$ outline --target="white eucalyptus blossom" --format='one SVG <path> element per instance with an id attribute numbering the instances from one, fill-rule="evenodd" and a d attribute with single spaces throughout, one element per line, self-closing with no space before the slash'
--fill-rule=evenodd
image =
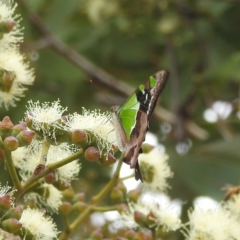
<path id="1" fill-rule="evenodd" d="M 36 168 L 40 163 L 42 148 L 42 143 L 39 141 L 33 141 L 29 147 L 25 147 L 19 148 L 13 152 L 13 161 L 15 166 L 20 169 L 20 175 L 24 181 L 28 179 L 33 173 Z M 69 163 L 62 166 L 63 167 L 58 168 L 54 171 L 57 180 L 61 180 L 70 184 L 71 181 L 77 178 L 81 168 L 81 164 L 76 160 Z M 64 158 L 71 156 L 74 152 L 74 148 L 66 143 L 63 143 L 57 146 L 50 145 L 47 156 L 47 164 L 54 163 Z"/>
<path id="2" fill-rule="evenodd" d="M 3 71 L 7 71 L 11 73 L 13 79 L 11 83 L 8 87 L 1 87 L 0 85 L 0 108 L 3 104 L 8 109 L 9 106 L 16 106 L 15 101 L 19 101 L 21 96 L 22 97 L 23 97 L 26 90 L 26 86 L 32 85 L 34 80 L 34 74 L 33 69 L 30 68 L 28 63 L 25 62 L 25 59 L 21 54 L 14 50 L 15 51 L 7 51 L 1 52 L 0 57 L 0 70 Z"/>
<path id="3" fill-rule="evenodd" d="M 160 152 L 156 147 L 148 153 L 143 153 L 138 156 L 141 172 L 143 178 L 143 182 L 145 189 L 149 190 L 156 191 L 164 192 L 169 186 L 167 182 L 167 178 L 169 178 L 173 176 L 173 175 L 167 162 L 168 158 L 167 154 L 165 153 Z"/>
<path id="4" fill-rule="evenodd" d="M 94 135 L 97 140 L 98 149 L 99 149 L 102 154 L 103 149 L 104 150 L 108 152 L 112 150 L 112 145 L 117 145 L 116 140 L 115 132 L 114 131 L 113 126 L 110 120 L 110 116 L 108 112 L 106 113 L 102 113 L 98 110 L 93 111 L 89 111 L 84 108 L 83 107 L 82 113 L 81 115 L 76 113 L 73 113 L 75 114 L 69 116 L 69 120 L 66 124 L 66 130 L 73 131 L 79 129 L 85 131 L 83 130 L 89 131 Z M 90 144 L 91 140 L 91 138 L 89 135 L 88 137 L 88 141 Z"/>
<path id="5" fill-rule="evenodd" d="M 239 221 L 240 219 L 240 194 L 234 194 L 229 200 L 223 203 L 223 207 L 230 211 Z"/>
<path id="6" fill-rule="evenodd" d="M 50 217 L 44 215 L 44 213 L 36 209 L 32 209 L 28 208 L 23 211 L 20 221 L 19 219 L 19 222 L 23 225 L 22 230 L 24 235 L 27 236 L 29 231 L 32 235 L 32 240 L 48 240 L 57 239 L 57 235 L 58 233 L 56 225 Z"/>
<path id="7" fill-rule="evenodd" d="M 64 108 L 60 105 L 60 101 L 59 100 L 50 104 L 49 102 L 45 102 L 41 104 L 40 103 L 39 101 L 35 102 L 35 103 L 31 101 L 28 102 L 29 105 L 27 107 L 26 118 L 33 121 L 32 122 L 32 128 L 43 133 L 44 136 L 55 138 L 55 132 L 58 127 L 59 124 L 56 122 L 61 119 L 62 115 L 67 109 L 68 108 Z"/>
<path id="8" fill-rule="evenodd" d="M 44 183 L 39 189 L 39 191 L 41 187 L 41 194 L 40 194 L 36 192 L 31 192 L 25 195 L 24 196 L 24 201 L 29 201 L 33 200 L 39 208 L 42 208 L 43 207 L 47 209 L 45 210 L 51 213 L 57 213 L 58 211 L 59 206 L 62 204 L 62 196 L 63 198 L 62 192 L 57 189 L 52 185 L 50 184 Z M 38 189 L 35 190 L 38 191 Z"/>
<path id="9" fill-rule="evenodd" d="M 5 51 L 12 50 L 12 49 L 17 47 L 20 42 L 22 42 L 23 38 L 22 27 L 21 29 L 19 23 L 21 20 L 20 15 L 14 13 L 16 9 L 17 5 L 14 0 L 1 0 L 0 5 L 0 23 L 5 23 L 14 22 L 15 26 L 13 28 L 10 32 L 4 33 L 3 37 L 0 40 L 0 47 L 1 55 L 3 51 Z"/>
<path id="10" fill-rule="evenodd" d="M 185 232 L 186 240 L 200 240 L 198 239 L 205 240 L 222 240 L 239 239 L 240 233 L 240 225 L 238 221 L 232 216 L 230 212 L 225 209 L 221 207 L 218 207 L 214 209 L 207 209 L 196 208 L 192 211 L 189 212 L 189 222 L 185 228 Z"/>
<path id="11" fill-rule="evenodd" d="M 19 147 L 14 151 L 12 151 L 12 155 L 13 163 L 16 168 L 22 169 L 26 169 L 26 162 L 28 158 L 29 152 L 30 151 L 28 147 Z"/>
<path id="12" fill-rule="evenodd" d="M 144 215 L 149 217 L 150 221 L 151 219 L 151 224 L 149 224 L 148 228 L 153 228 L 157 229 L 160 228 L 164 231 L 166 232 L 170 231 L 174 231 L 180 228 L 181 226 L 181 221 L 179 217 L 179 213 L 171 206 L 171 203 L 167 204 L 163 204 L 161 205 L 157 203 L 151 202 L 143 202 L 141 198 L 136 202 L 138 203 L 130 202 L 129 205 L 129 211 L 126 211 L 121 214 L 124 226 L 132 228 L 140 227 L 139 226 L 137 222 L 135 222 L 134 216 L 134 212 L 139 212 Z"/>

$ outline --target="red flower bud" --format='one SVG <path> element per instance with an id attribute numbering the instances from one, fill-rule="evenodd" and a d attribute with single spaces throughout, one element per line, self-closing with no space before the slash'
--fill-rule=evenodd
<path id="1" fill-rule="evenodd" d="M 142 213 L 138 211 L 134 211 L 134 218 L 135 222 L 139 224 L 140 226 L 144 227 L 148 227 L 147 223 L 147 219 L 145 215 Z"/>
<path id="2" fill-rule="evenodd" d="M 13 128 L 12 131 L 12 135 L 14 136 L 18 136 L 16 135 L 22 131 L 27 129 L 27 126 L 25 122 L 21 122 L 20 124 L 16 124 Z"/>
<path id="3" fill-rule="evenodd" d="M 116 162 L 116 158 L 110 153 L 106 154 L 108 155 L 104 154 L 103 155 L 100 160 L 99 163 L 102 165 L 107 167 L 110 166 Z"/>
<path id="4" fill-rule="evenodd" d="M 16 137 L 18 140 L 21 147 L 24 146 L 30 145 L 30 144 L 32 141 L 35 135 L 35 132 L 33 131 L 28 130 L 24 130 L 20 132 Z"/>
<path id="5" fill-rule="evenodd" d="M 94 147 L 90 147 L 86 149 L 85 154 L 84 154 L 86 159 L 91 162 L 95 162 L 95 161 L 99 160 L 100 156 L 100 150 L 99 152 L 98 148 Z"/>
<path id="6" fill-rule="evenodd" d="M 3 118 L 2 123 L 0 120 L 0 129 L 9 130 L 13 128 L 14 126 L 14 125 L 11 121 L 11 119 L 7 116 Z"/>
<path id="7" fill-rule="evenodd" d="M 54 172 L 52 172 L 44 176 L 45 182 L 49 184 L 51 184 L 55 182 L 56 180 L 56 176 Z"/>
<path id="8" fill-rule="evenodd" d="M 72 133 L 72 142 L 77 144 L 78 143 L 83 143 L 87 141 L 87 135 L 84 131 L 80 130 L 74 130 Z"/>

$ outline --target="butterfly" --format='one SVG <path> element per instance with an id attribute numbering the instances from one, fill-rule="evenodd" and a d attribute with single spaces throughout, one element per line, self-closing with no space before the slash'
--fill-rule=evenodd
<path id="1" fill-rule="evenodd" d="M 158 98 L 165 85 L 168 75 L 168 71 L 164 70 L 158 72 L 153 75 L 146 81 L 138 87 L 134 93 L 120 106 L 114 106 L 111 108 L 112 114 L 112 121 L 116 134 L 117 142 L 119 150 L 124 153 L 123 159 L 121 159 L 131 167 L 135 169 L 135 179 L 143 181 L 138 161 L 138 157 L 140 153 L 142 153 L 141 145 L 145 139 L 145 135 L 149 128 L 149 121 L 157 103 Z"/>

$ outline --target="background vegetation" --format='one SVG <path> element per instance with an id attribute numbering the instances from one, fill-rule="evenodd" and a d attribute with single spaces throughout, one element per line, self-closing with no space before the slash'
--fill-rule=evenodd
<path id="1" fill-rule="evenodd" d="M 183 1 L 171 0 L 120 0 L 51 0 L 53 1 L 41 0 L 28 1 L 18 0 L 24 30 L 25 40 L 21 47 L 22 51 L 26 53 L 36 73 L 35 83 L 26 93 L 26 97 L 21 100 L 16 108 L 12 108 L 8 111 L 1 109 L 0 118 L 9 115 L 15 124 L 22 119 L 28 99 L 51 102 L 60 98 L 61 106 L 68 106 L 69 112 L 81 112 L 81 108 L 109 110 L 112 105 L 121 104 L 138 85 L 154 72 L 163 69 L 170 70 L 169 82 L 161 96 L 160 105 L 152 119 L 149 130 L 156 134 L 170 156 L 170 164 L 175 177 L 170 181 L 171 189 L 169 193 L 172 198 L 179 198 L 190 203 L 198 195 L 208 196 L 221 201 L 224 197 L 224 192 L 220 189 L 227 184 L 235 185 L 239 183 L 239 171 L 240 167 L 239 154 L 239 106 L 240 54 L 239 43 L 240 1 L 235 0 L 187 0 Z M 84 163 L 80 178 L 75 184 L 80 190 L 89 193 L 101 187 L 109 177 L 105 168 L 88 163 Z M 213 124 L 204 119 L 204 112 L 217 101 L 225 101 L 233 109 L 227 118 L 219 116 Z M 112 103 L 89 83 L 90 78 L 111 99 Z M 167 134 L 166 127 L 171 126 L 171 131 Z"/>

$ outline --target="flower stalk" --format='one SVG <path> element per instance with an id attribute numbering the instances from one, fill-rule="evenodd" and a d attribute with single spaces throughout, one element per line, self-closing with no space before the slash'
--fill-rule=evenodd
<path id="1" fill-rule="evenodd" d="M 36 176 L 35 174 L 30 177 L 27 181 L 22 184 L 22 185 L 15 194 L 16 203 L 20 198 L 31 186 L 33 184 L 38 180 L 45 176 L 56 169 L 60 167 L 77 159 L 84 154 L 84 152 L 81 148 L 79 151 L 75 153 L 70 156 L 58 161 L 54 163 L 48 164 L 45 169 L 38 174 Z"/>
<path id="2" fill-rule="evenodd" d="M 113 176 L 106 186 L 95 196 L 92 198 L 91 203 L 73 223 L 69 225 L 69 229 L 67 229 L 59 236 L 59 240 L 67 240 L 73 231 L 85 221 L 90 215 L 94 210 L 96 205 L 104 198 L 117 183 L 119 179 L 119 175 L 122 164 L 122 160 L 123 155 L 122 155 L 119 161 L 115 172 Z"/>
<path id="3" fill-rule="evenodd" d="M 22 189 L 21 188 L 21 184 L 17 174 L 16 169 L 13 163 L 12 156 L 11 152 L 9 151 L 4 150 L 3 153 L 4 151 L 5 162 L 7 166 L 9 172 L 15 188 L 18 190 Z"/>

